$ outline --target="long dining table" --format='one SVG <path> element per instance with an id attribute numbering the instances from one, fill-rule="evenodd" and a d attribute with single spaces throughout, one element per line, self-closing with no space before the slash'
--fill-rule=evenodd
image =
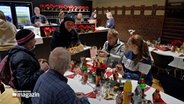
<path id="1" fill-rule="evenodd" d="M 95 84 L 88 82 L 86 84 L 82 84 L 81 77 L 82 76 L 78 75 L 73 78 L 70 78 L 68 77 L 68 83 L 72 89 L 76 92 L 81 92 L 85 94 L 90 93 L 88 92 L 93 92 L 95 88 Z M 99 99 L 99 97 L 93 98 L 88 97 L 90 103 L 93 104 L 116 104 L 116 98 L 114 95 L 114 99 L 110 100 L 105 100 L 102 95 Z M 167 104 L 184 104 L 184 102 L 173 97 L 163 92 L 160 92 L 161 97 L 163 101 Z M 152 95 L 155 90 L 155 88 L 151 87 L 147 85 L 146 84 L 147 90 L 145 92 L 145 99 L 147 100 L 151 100 L 149 101 L 153 102 L 152 97 Z M 131 80 L 132 84 L 132 91 L 133 93 L 137 85 L 137 81 L 135 80 Z M 64 74 L 66 75 L 64 76 L 69 76 L 75 73 L 68 71 Z M 121 81 L 122 83 L 126 81 L 126 79 L 122 79 Z M 102 92 L 104 92 L 103 90 Z"/>
<path id="2" fill-rule="evenodd" d="M 180 69 L 184 70 L 184 57 L 183 53 L 173 52 L 169 50 L 167 51 L 161 50 L 157 48 L 153 47 L 149 47 L 149 50 L 150 54 L 152 50 L 153 51 L 158 54 L 169 56 L 173 56 L 174 58 L 174 59 L 170 64 L 169 62 L 169 66 L 170 66 Z"/>

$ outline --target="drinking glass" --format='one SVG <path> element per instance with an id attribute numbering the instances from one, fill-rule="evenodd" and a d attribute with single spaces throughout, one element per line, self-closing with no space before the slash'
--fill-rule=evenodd
<path id="1" fill-rule="evenodd" d="M 101 87 L 97 87 L 96 90 L 96 99 L 100 101 L 101 101 L 102 97 L 103 94 L 102 89 Z"/>

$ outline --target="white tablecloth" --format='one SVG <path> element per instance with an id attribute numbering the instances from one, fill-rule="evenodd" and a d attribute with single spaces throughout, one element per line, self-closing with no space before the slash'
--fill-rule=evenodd
<path id="1" fill-rule="evenodd" d="M 93 84 L 81 84 L 80 78 L 72 78 L 74 79 L 68 78 L 68 83 L 72 89 L 76 92 L 79 92 L 88 93 L 94 90 L 94 89 L 92 88 L 96 86 Z M 173 97 L 162 92 L 160 92 L 161 96 L 161 97 L 166 103 L 167 104 L 184 104 L 184 102 L 181 101 Z M 114 100 L 106 100 L 102 98 L 100 101 L 98 99 L 90 98 L 89 99 L 90 103 L 93 104 L 116 104 L 116 101 Z M 151 100 L 152 102 L 152 95 L 155 90 L 155 89 L 151 87 L 148 91 L 145 92 L 146 96 L 145 98 L 148 100 Z M 131 80 L 132 84 L 132 89 L 133 87 L 132 91 L 134 91 L 137 85 L 137 81 L 133 80 Z M 73 73 L 68 71 L 65 74 L 65 75 L 69 75 Z M 122 82 L 125 82 L 125 80 L 122 80 Z"/>
<path id="2" fill-rule="evenodd" d="M 156 48 L 149 47 L 149 52 L 154 51 L 154 52 L 162 55 L 173 56 L 174 58 L 174 59 L 170 64 L 169 62 L 169 66 L 175 67 L 181 69 L 183 69 L 184 71 L 184 57 L 180 57 L 178 56 L 182 54 L 183 53 L 179 53 L 168 51 L 164 51 L 157 49 L 158 50 L 153 50 Z"/>
<path id="3" fill-rule="evenodd" d="M 35 35 L 36 42 L 36 46 L 38 44 L 43 44 L 43 40 L 41 36 L 37 35 Z"/>

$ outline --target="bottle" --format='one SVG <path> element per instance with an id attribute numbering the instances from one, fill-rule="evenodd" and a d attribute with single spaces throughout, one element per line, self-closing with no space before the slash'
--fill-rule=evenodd
<path id="1" fill-rule="evenodd" d="M 82 64 L 81 69 L 84 73 L 85 70 L 86 72 L 88 68 L 86 62 L 87 62 L 85 56 L 81 61 L 81 66 Z"/>
<path id="2" fill-rule="evenodd" d="M 133 104 L 142 104 L 142 90 L 140 86 L 138 85 L 136 88 L 132 97 L 133 101 L 132 100 Z"/>
<path id="3" fill-rule="evenodd" d="M 113 73 L 113 77 L 114 81 L 117 81 L 118 79 L 118 73 L 116 69 Z"/>
<path id="4" fill-rule="evenodd" d="M 132 84 L 130 80 L 129 79 L 127 80 L 126 81 L 124 85 L 124 91 L 123 100 L 123 104 L 130 104 L 131 102 L 132 88 Z"/>
<path id="5" fill-rule="evenodd" d="M 74 72 L 75 65 L 73 60 L 71 60 L 71 67 L 70 71 L 73 72 Z"/>
<path id="6" fill-rule="evenodd" d="M 86 70 L 85 70 L 83 74 L 83 82 L 81 83 L 86 84 L 88 80 L 88 74 Z"/>
<path id="7" fill-rule="evenodd" d="M 123 102 L 123 96 L 122 92 L 118 92 L 118 95 L 116 97 L 116 104 L 122 104 Z"/>
<path id="8" fill-rule="evenodd" d="M 144 73 L 141 73 L 140 78 L 138 82 L 138 83 L 142 90 L 142 98 L 144 98 L 144 90 L 146 86 L 144 77 Z"/>
<path id="9" fill-rule="evenodd" d="M 101 77 L 101 70 L 102 69 L 98 68 L 96 70 L 96 86 L 99 86 L 102 78 Z"/>
<path id="10" fill-rule="evenodd" d="M 160 97 L 159 91 L 160 92 L 157 88 L 154 93 L 152 95 L 153 100 L 153 104 L 155 104 L 159 103 Z"/>

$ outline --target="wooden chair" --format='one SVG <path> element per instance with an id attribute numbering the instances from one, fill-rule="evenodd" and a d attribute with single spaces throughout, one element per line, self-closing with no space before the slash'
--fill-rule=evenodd
<path id="1" fill-rule="evenodd" d="M 174 60 L 174 57 L 173 56 L 169 56 L 158 54 L 152 51 L 151 54 L 153 58 L 154 62 L 154 65 L 157 69 L 158 67 L 158 73 L 156 74 L 165 73 L 169 74 L 169 70 L 167 70 L 168 64 Z"/>

